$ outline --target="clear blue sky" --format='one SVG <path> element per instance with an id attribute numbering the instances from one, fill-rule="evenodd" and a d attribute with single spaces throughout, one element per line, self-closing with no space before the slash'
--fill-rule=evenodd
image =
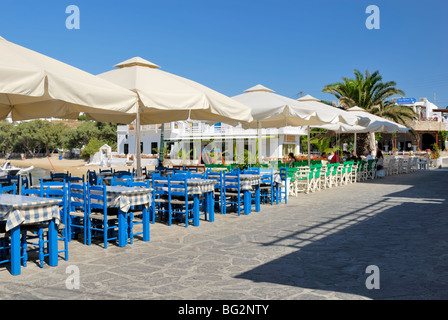
<path id="1" fill-rule="evenodd" d="M 353 69 L 380 71 L 384 81 L 396 81 L 399 88 L 405 91 L 407 97 L 432 99 L 435 93 L 438 107 L 448 107 L 448 0 L 306 0 L 130 0 L 38 0 L 2 0 L 0 7 L 0 35 L 8 40 L 52 57 L 94 74 L 98 74 L 112 69 L 115 64 L 138 55 L 161 66 L 164 70 L 189 78 L 230 96 L 242 93 L 245 89 L 260 83 L 287 97 L 297 98 L 300 91 L 328 101 L 333 99 L 332 95 L 322 93 L 323 86 L 353 75 Z M 65 26 L 67 6 L 74 4 L 80 8 L 80 30 L 68 30 Z M 365 12 L 368 5 L 377 5 L 380 10 L 380 30 L 368 30 L 365 25 L 368 16 Z"/>

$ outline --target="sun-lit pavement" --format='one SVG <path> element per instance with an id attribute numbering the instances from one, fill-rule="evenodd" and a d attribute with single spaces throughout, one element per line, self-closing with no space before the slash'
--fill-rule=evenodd
<path id="1" fill-rule="evenodd" d="M 202 221 L 199 227 L 176 225 L 170 227 L 159 222 L 151 226 L 151 242 L 143 242 L 139 239 L 125 248 L 111 247 L 105 251 L 100 245 L 85 246 L 76 241 L 71 241 L 69 261 L 59 260 L 59 266 L 39 268 L 32 260 L 19 276 L 12 276 L 4 266 L 0 267 L 0 299 L 158 299 L 229 300 L 374 299 L 448 299 L 448 169 L 432 169 L 354 184 L 290 198 L 287 205 L 263 205 L 261 212 L 239 217 L 232 214 L 217 215 L 214 223 Z M 79 269 L 79 288 L 73 288 L 72 269 L 69 265 Z M 378 289 L 368 289 L 365 283 L 370 283 L 374 274 Z M 376 266 L 377 273 L 366 272 L 368 266 Z"/>

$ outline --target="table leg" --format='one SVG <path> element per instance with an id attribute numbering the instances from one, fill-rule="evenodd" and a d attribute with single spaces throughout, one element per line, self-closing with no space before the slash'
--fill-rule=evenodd
<path id="1" fill-rule="evenodd" d="M 194 203 L 193 208 L 193 218 L 194 226 L 199 226 L 199 208 L 200 204 L 199 199 L 199 194 L 195 194 L 193 198 Z"/>
<path id="2" fill-rule="evenodd" d="M 125 247 L 127 243 L 126 230 L 127 226 L 126 219 L 126 212 L 125 212 L 120 209 L 119 208 L 118 219 L 118 246 L 121 247 Z"/>
<path id="3" fill-rule="evenodd" d="M 214 192 L 210 192 L 208 193 L 207 194 L 207 201 L 209 210 L 208 211 L 209 218 L 209 222 L 214 222 Z"/>
<path id="4" fill-rule="evenodd" d="M 17 226 L 10 231 L 11 237 L 11 249 L 10 253 L 11 259 L 11 274 L 14 275 L 20 275 L 21 271 L 21 258 L 20 250 L 21 252 L 20 230 L 20 226 Z"/>
<path id="5" fill-rule="evenodd" d="M 250 213 L 251 209 L 251 194 L 250 190 L 244 190 L 244 200 L 243 198 L 244 204 L 244 214 L 247 215 Z"/>
<path id="6" fill-rule="evenodd" d="M 260 185 L 256 185 L 255 188 L 255 210 L 256 212 L 260 212 L 261 211 L 260 204 L 261 199 L 260 192 Z"/>
<path id="7" fill-rule="evenodd" d="M 58 234 L 56 226 L 56 224 L 53 219 L 52 219 L 49 224 L 48 231 L 49 251 L 49 265 L 52 266 L 57 266 L 58 264 Z"/>
<path id="8" fill-rule="evenodd" d="M 147 241 L 146 242 L 150 240 L 150 223 L 149 210 L 148 208 L 144 208 L 143 213 L 143 241 Z"/>

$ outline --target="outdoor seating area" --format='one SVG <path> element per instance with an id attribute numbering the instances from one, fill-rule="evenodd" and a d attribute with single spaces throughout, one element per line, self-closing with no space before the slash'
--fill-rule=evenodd
<path id="1" fill-rule="evenodd" d="M 153 170 L 142 169 L 142 174 L 139 178 L 135 170 L 121 171 L 110 169 L 89 170 L 86 175 L 75 177 L 68 172 L 58 173 L 39 179 L 39 183 L 33 184 L 32 174 L 27 175 L 19 186 L 14 179 L 5 180 L 0 189 L 0 267 L 8 267 L 13 275 L 21 274 L 21 268 L 33 262 L 43 269 L 46 265 L 57 266 L 59 259 L 70 260 L 70 242 L 75 241 L 82 243 L 88 251 L 90 246 L 99 246 L 106 249 L 111 246 L 124 247 L 138 241 L 150 242 L 150 224 L 160 223 L 185 227 L 199 226 L 201 222 L 214 222 L 216 214 L 239 216 L 261 211 L 261 205 L 274 205 L 287 202 L 286 185 L 286 171 L 272 168 L 248 168 L 244 170 L 229 166 L 222 171 L 208 166 L 204 172 L 193 168 L 170 168 L 160 167 Z"/>
<path id="2" fill-rule="evenodd" d="M 429 169 L 427 158 L 417 157 L 386 157 L 380 165 L 379 159 L 355 161 L 344 161 L 340 163 L 315 162 L 308 166 L 308 162 L 294 162 L 293 168 L 285 163 L 281 164 L 287 172 L 287 186 L 288 194 L 292 196 L 296 196 L 300 193 L 306 194 L 348 184 L 381 178 L 392 175 L 399 174 L 412 173 L 418 170 L 425 170 Z"/>

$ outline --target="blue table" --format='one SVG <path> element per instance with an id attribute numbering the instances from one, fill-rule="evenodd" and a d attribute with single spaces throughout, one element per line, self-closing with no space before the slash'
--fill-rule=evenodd
<path id="1" fill-rule="evenodd" d="M 49 241 L 49 266 L 57 266 L 58 262 L 58 238 L 56 226 L 59 222 L 60 218 L 60 210 L 58 204 L 61 201 L 56 199 L 6 194 L 0 194 L 0 221 L 6 221 L 6 231 L 10 231 L 11 237 L 11 274 L 18 275 L 21 273 L 21 265 L 20 226 L 38 222 L 49 222 L 49 229 L 48 233 Z"/>
<path id="2" fill-rule="evenodd" d="M 144 205 L 145 207 L 143 214 L 143 241 L 149 241 L 149 210 L 152 200 L 151 190 L 147 188 L 139 187 L 109 186 L 106 187 L 107 207 L 116 207 L 119 209 L 118 220 L 118 243 L 119 247 L 124 247 L 127 243 L 127 214 L 131 206 Z"/>
<path id="3" fill-rule="evenodd" d="M 249 214 L 251 210 L 252 205 L 251 204 L 251 192 L 255 190 L 255 211 L 260 213 L 260 189 L 261 175 L 255 174 L 240 174 L 240 187 L 243 192 L 244 210 L 244 214 Z M 235 176 L 231 174 L 227 174 L 227 177 L 237 177 Z"/>
<path id="4" fill-rule="evenodd" d="M 206 201 L 206 210 L 209 216 L 209 221 L 212 222 L 214 221 L 214 188 L 216 181 L 211 179 L 189 178 L 187 181 L 187 190 L 188 194 L 193 196 L 193 226 L 199 226 L 200 218 L 199 220 L 200 210 L 200 196 L 204 194 Z M 171 183 L 175 185 L 176 183 L 181 184 L 184 182 L 180 181 L 172 180 Z M 159 188 L 163 190 L 168 191 L 167 188 Z"/>

